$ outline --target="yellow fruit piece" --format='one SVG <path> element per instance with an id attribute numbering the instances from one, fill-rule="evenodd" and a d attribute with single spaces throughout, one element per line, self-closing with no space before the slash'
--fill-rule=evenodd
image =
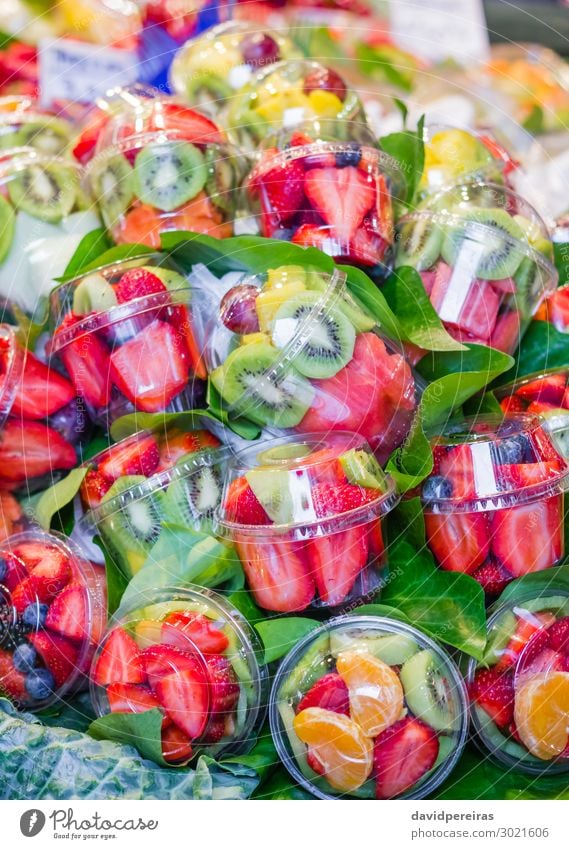
<path id="1" fill-rule="evenodd" d="M 302 281 L 298 280 L 283 286 L 262 291 L 256 298 L 256 309 L 259 321 L 260 330 L 266 333 L 271 332 L 274 319 L 276 314 L 281 306 L 292 297 L 305 290 L 306 287 Z"/>
<path id="2" fill-rule="evenodd" d="M 241 337 L 241 344 L 246 345 L 250 344 L 263 343 L 271 344 L 271 340 L 267 334 L 259 332 L 254 333 L 246 334 Z"/>
<path id="3" fill-rule="evenodd" d="M 404 704 L 403 688 L 397 675 L 391 667 L 381 660 L 366 652 L 346 651 L 339 654 L 337 660 L 337 671 L 348 687 L 350 703 L 350 715 L 367 737 L 375 737 L 396 722 L 401 716 Z"/>
<path id="4" fill-rule="evenodd" d="M 300 88 L 294 88 L 290 87 L 271 93 L 269 89 L 264 96 L 259 92 L 258 105 L 254 105 L 255 111 L 264 119 L 268 121 L 274 121 L 281 120 L 285 110 L 299 108 L 310 109 L 310 101 Z"/>
<path id="5" fill-rule="evenodd" d="M 304 268 L 298 265 L 288 265 L 286 266 L 280 266 L 275 269 L 269 269 L 267 272 L 267 280 L 265 284 L 265 288 L 275 288 L 300 281 L 304 283 L 306 279 L 306 274 Z"/>
<path id="6" fill-rule="evenodd" d="M 431 139 L 430 146 L 433 154 L 449 173 L 459 174 L 465 171 L 471 165 L 478 161 L 479 143 L 477 139 L 466 131 L 455 129 L 436 132 Z"/>
<path id="7" fill-rule="evenodd" d="M 158 644 L 162 642 L 162 622 L 152 619 L 140 620 L 136 623 L 133 636 L 139 648 L 144 649 L 152 645 Z"/>
<path id="8" fill-rule="evenodd" d="M 521 739 L 529 751 L 536 757 L 543 760 L 550 760 L 559 755 L 565 748 L 569 740 L 569 672 L 554 672 L 534 676 L 522 681 L 516 689 L 514 711 L 514 720 Z"/>
<path id="9" fill-rule="evenodd" d="M 308 98 L 311 109 L 315 112 L 317 116 L 327 118 L 335 118 L 342 110 L 343 106 L 342 102 L 338 96 L 332 92 L 327 91 L 320 89 L 309 92 Z"/>
<path id="10" fill-rule="evenodd" d="M 347 716 L 316 707 L 305 709 L 294 717 L 293 726 L 295 733 L 310 749 L 322 766 L 327 780 L 332 787 L 341 792 L 351 792 L 360 787 L 370 776 L 373 764 L 373 741 L 364 735 L 356 723 Z"/>

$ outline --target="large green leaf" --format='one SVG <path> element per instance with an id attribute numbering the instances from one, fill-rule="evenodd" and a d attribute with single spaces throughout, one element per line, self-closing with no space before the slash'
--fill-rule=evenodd
<path id="1" fill-rule="evenodd" d="M 381 137 L 378 142 L 381 149 L 393 157 L 399 165 L 406 181 L 406 193 L 405 200 L 408 205 L 412 204 L 424 167 L 424 144 L 423 137 L 424 115 L 419 121 L 415 131 L 405 130 Z"/>
<path id="2" fill-rule="evenodd" d="M 500 384 L 512 381 L 519 377 L 549 368 L 563 367 L 569 365 L 569 335 L 559 332 L 550 322 L 540 321 L 533 321 L 522 340 L 516 358 L 515 365 L 507 372 L 500 377 Z"/>
<path id="3" fill-rule="evenodd" d="M 284 656 L 299 642 L 312 631 L 320 626 L 321 622 L 303 617 L 282 618 L 270 619 L 256 623 L 255 627 L 263 643 L 265 651 L 264 658 L 265 663 L 270 663 Z"/>
<path id="4" fill-rule="evenodd" d="M 139 713 L 110 713 L 95 720 L 88 729 L 88 733 L 96 740 L 109 740 L 126 745 L 134 746 L 143 757 L 153 761 L 163 767 L 169 766 L 162 756 L 161 739 L 161 730 L 164 717 L 162 712 L 158 707 Z"/>
<path id="5" fill-rule="evenodd" d="M 529 592 L 535 592 L 536 597 L 543 595 L 551 591 L 557 587 L 562 587 L 569 593 L 569 564 L 556 567 L 537 572 L 529 573 L 515 580 L 508 584 L 500 596 L 499 602 L 506 602 L 511 603 L 516 601 L 524 596 Z"/>
<path id="6" fill-rule="evenodd" d="M 81 240 L 78 246 L 70 260 L 60 280 L 62 281 L 72 279 L 78 276 L 86 270 L 94 263 L 98 265 L 102 263 L 96 262 L 100 256 L 112 248 L 113 242 L 108 236 L 104 228 L 98 228 L 85 235 Z"/>
<path id="7" fill-rule="evenodd" d="M 120 417 L 111 425 L 111 435 L 114 441 L 118 441 L 141 430 L 149 430 L 160 431 L 167 427 L 178 427 L 184 430 L 201 429 L 208 420 L 217 423 L 225 423 L 223 418 L 225 414 L 216 410 L 213 403 L 209 410 L 194 410 L 175 413 L 145 413 L 137 412 Z M 254 439 L 259 436 L 260 428 L 255 424 L 242 419 L 236 420 L 231 419 L 231 429 L 246 439 Z"/>
<path id="8" fill-rule="evenodd" d="M 43 492 L 35 507 L 35 514 L 36 520 L 45 530 L 49 530 L 54 515 L 62 510 L 63 507 L 71 503 L 79 491 L 80 488 L 88 469 L 87 467 L 80 467 L 73 470 L 64 478 L 59 481 Z"/>

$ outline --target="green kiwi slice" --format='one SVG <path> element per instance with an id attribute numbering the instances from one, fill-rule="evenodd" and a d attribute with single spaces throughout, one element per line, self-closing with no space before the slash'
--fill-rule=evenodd
<path id="1" fill-rule="evenodd" d="M 368 488 L 382 490 L 384 475 L 375 457 L 362 450 L 350 449 L 339 457 L 340 463 L 349 483 Z"/>
<path id="2" fill-rule="evenodd" d="M 101 207 L 108 225 L 112 225 L 128 208 L 134 197 L 133 178 L 133 170 L 127 159 L 122 154 L 108 159 L 100 169 L 93 172 L 92 183 L 92 190 Z"/>
<path id="3" fill-rule="evenodd" d="M 164 502 L 165 515 L 169 522 L 202 531 L 211 527 L 214 512 L 221 500 L 222 486 L 219 471 L 211 465 L 197 466 L 195 471 L 179 477 L 174 477 L 167 489 Z M 185 458 L 181 458 L 177 466 L 183 465 L 185 459 L 191 459 L 194 455 L 190 454 Z"/>
<path id="4" fill-rule="evenodd" d="M 79 180 L 74 170 L 55 163 L 41 164 L 32 162 L 16 174 L 8 183 L 8 191 L 11 201 L 17 209 L 26 212 L 34 217 L 47 222 L 56 223 L 71 213 L 77 198 L 79 187 Z"/>
<path id="5" fill-rule="evenodd" d="M 230 84 L 222 77 L 208 71 L 193 71 L 190 76 L 186 84 L 186 96 L 190 105 L 210 105 L 212 101 L 223 101 L 228 98 L 233 94 L 233 90 Z"/>
<path id="6" fill-rule="evenodd" d="M 544 273 L 539 263 L 526 255 L 522 260 L 514 275 L 514 279 L 516 283 L 516 305 L 522 317 L 527 319 L 531 318 L 539 302 L 545 293 L 544 280 Z"/>
<path id="7" fill-rule="evenodd" d="M 205 158 L 207 170 L 206 191 L 213 204 L 225 213 L 229 213 L 233 210 L 234 192 L 238 183 L 234 159 L 228 151 L 216 146 L 208 148 Z"/>
<path id="8" fill-rule="evenodd" d="M 498 208 L 486 208 L 478 207 L 461 213 L 462 222 L 458 224 L 452 224 L 446 229 L 441 250 L 442 256 L 446 263 L 452 266 L 456 264 L 463 249 L 467 250 L 469 255 L 474 253 L 477 260 L 476 268 L 472 270 L 479 279 L 498 280 L 514 276 L 524 256 L 523 248 L 516 245 L 516 241 L 524 242 L 525 238 L 522 229 L 505 210 Z"/>
<path id="9" fill-rule="evenodd" d="M 0 194 L 0 264 L 4 262 L 10 250 L 13 240 L 15 228 L 15 215 L 12 207 L 8 201 Z"/>
<path id="10" fill-rule="evenodd" d="M 403 664 L 400 673 L 400 679 L 403 686 L 407 704 L 412 713 L 436 730 L 441 731 L 452 731 L 456 724 L 457 716 L 455 700 L 449 685 L 447 673 L 441 669 L 437 658 L 428 648 L 417 653 Z"/>
<path id="11" fill-rule="evenodd" d="M 300 348 L 294 357 L 295 368 L 306 377 L 317 378 L 331 378 L 352 360 L 356 336 L 355 329 L 343 312 L 337 307 L 327 308 L 321 311 L 314 311 L 321 299 L 320 293 L 307 291 L 292 297 L 283 304 L 276 313 L 273 329 L 272 340 L 277 348 L 284 348 L 292 339 L 304 321 L 310 317 L 311 323 Z"/>
<path id="12" fill-rule="evenodd" d="M 422 216 L 404 223 L 399 232 L 396 262 L 397 266 L 410 266 L 419 271 L 426 270 L 433 266 L 439 257 L 443 240 L 443 233 L 439 226 L 434 222 L 430 216 Z"/>
<path id="13" fill-rule="evenodd" d="M 139 199 L 163 211 L 171 211 L 191 200 L 204 188 L 207 178 L 207 169 L 203 154 L 197 147 L 189 142 L 179 141 L 166 144 L 149 145 L 141 150 L 136 157 L 134 169 L 134 190 Z"/>
<path id="14" fill-rule="evenodd" d="M 309 408 L 314 396 L 314 391 L 310 383 L 291 367 L 282 375 L 268 377 L 266 373 L 277 364 L 280 358 L 279 352 L 270 345 L 262 342 L 252 345 L 246 345 L 236 348 L 229 356 L 222 366 L 212 372 L 210 378 L 214 386 L 228 405 L 233 406 L 243 415 L 262 426 L 273 426 L 281 428 L 291 428 L 299 424 Z"/>
<path id="15" fill-rule="evenodd" d="M 337 303 L 337 307 L 342 311 L 354 327 L 357 333 L 367 332 L 373 329 L 376 324 L 375 320 L 362 309 L 350 293 L 345 292 Z M 327 277 L 316 271 L 307 271 L 305 280 L 306 286 L 310 291 L 324 292 L 327 288 L 329 284 Z"/>
<path id="16" fill-rule="evenodd" d="M 30 146 L 48 156 L 58 156 L 65 152 L 70 142 L 70 131 L 68 125 L 64 122 L 54 118 L 43 121 L 35 121 L 23 124 L 17 132 L 16 137 L 18 146 Z"/>
<path id="17" fill-rule="evenodd" d="M 79 283 L 75 289 L 73 297 L 73 313 L 80 316 L 94 311 L 99 312 L 105 311 L 117 305 L 117 299 L 113 288 L 108 282 L 103 275 L 96 273 L 89 274 Z"/>

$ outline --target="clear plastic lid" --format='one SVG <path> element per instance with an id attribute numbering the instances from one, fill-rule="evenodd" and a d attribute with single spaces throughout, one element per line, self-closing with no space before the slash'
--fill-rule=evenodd
<path id="1" fill-rule="evenodd" d="M 157 708 L 163 716 L 161 736 L 163 758 L 173 766 L 182 766 L 198 754 L 216 756 L 244 751 L 253 745 L 257 730 L 263 719 L 266 700 L 266 667 L 260 662 L 261 646 L 247 620 L 223 598 L 212 591 L 196 587 L 168 587 L 151 593 L 151 597 L 140 596 L 115 616 L 99 648 L 91 669 L 91 694 L 98 716 L 114 713 L 138 713 Z"/>
<path id="2" fill-rule="evenodd" d="M 8 538 L 0 544 L 0 655 L 2 662 L 0 673 L 0 689 L 22 708 L 36 710 L 46 707 L 84 682 L 94 647 L 100 638 L 106 617 L 104 574 L 94 567 L 69 540 L 59 535 L 35 529 Z"/>
<path id="3" fill-rule="evenodd" d="M 0 324 L 0 428 L 3 424 L 12 408 L 18 386 L 23 372 L 24 360 L 23 352 L 17 341 L 15 328 L 7 324 Z"/>
<path id="4" fill-rule="evenodd" d="M 458 179 L 471 179 L 475 177 L 496 182 L 500 182 L 509 162 L 510 168 L 514 166 L 514 162 L 492 137 L 473 130 L 436 122 L 425 124 L 423 135 L 425 146 L 425 161 L 423 177 L 420 186 L 432 192 L 452 184 Z"/>
<path id="5" fill-rule="evenodd" d="M 433 457 L 433 473 L 422 483 L 421 496 L 425 510 L 432 512 L 462 512 L 494 510 L 541 499 L 549 494 L 561 493 L 566 485 L 569 467 L 543 426 L 543 422 L 537 415 L 511 414 L 503 418 L 498 416 L 475 417 L 449 423 L 442 431 L 431 437 Z"/>

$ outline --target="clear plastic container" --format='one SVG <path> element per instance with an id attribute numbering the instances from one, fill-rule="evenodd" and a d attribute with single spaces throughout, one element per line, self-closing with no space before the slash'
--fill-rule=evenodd
<path id="1" fill-rule="evenodd" d="M 108 428 L 117 417 L 136 411 L 149 413 L 166 411 L 177 412 L 201 406 L 204 401 L 207 373 L 194 337 L 191 312 L 191 293 L 184 275 L 169 258 L 156 254 L 144 254 L 140 257 L 112 263 L 62 284 L 53 291 L 51 299 L 51 327 L 53 335 L 49 345 L 49 354 L 59 358 L 93 421 Z"/>
<path id="2" fill-rule="evenodd" d="M 417 629 L 392 619 L 367 615 L 347 615 L 329 621 L 300 641 L 281 663 L 273 684 L 269 704 L 271 733 L 280 758 L 295 780 L 319 799 L 419 799 L 428 796 L 448 777 L 461 755 L 468 731 L 468 698 L 463 679 L 451 658 L 433 641 Z"/>
<path id="3" fill-rule="evenodd" d="M 289 38 L 280 32 L 262 28 L 257 24 L 245 21 L 230 21 L 216 26 L 186 43 L 177 53 L 170 70 L 170 82 L 172 90 L 193 105 L 205 108 L 214 115 L 218 115 L 244 85 L 248 83 L 256 72 L 278 61 L 300 58 L 300 53 Z"/>
<path id="4" fill-rule="evenodd" d="M 343 273 L 336 271 L 332 276 L 300 266 L 282 266 L 253 277 L 245 277 L 224 296 L 206 334 L 207 344 L 205 354 L 212 384 L 219 394 L 222 407 L 232 416 L 243 416 L 260 425 L 267 435 L 341 430 L 361 433 L 383 462 L 404 439 L 411 425 L 422 386 L 396 346 L 380 334 L 375 321 L 349 293 Z"/>
<path id="5" fill-rule="evenodd" d="M 57 17 L 61 24 L 62 31 L 69 36 L 93 43 L 131 50 L 136 48 L 141 25 L 140 4 L 134 0 L 60 0 L 57 6 Z"/>
<path id="6" fill-rule="evenodd" d="M 106 594 L 104 570 L 92 565 L 71 542 L 63 536 L 34 529 L 3 540 L 0 551 L 0 659 L 0 692 L 6 695 L 19 707 L 26 710 L 40 710 L 85 686 L 94 650 L 102 635 L 106 622 Z"/>
<path id="7" fill-rule="evenodd" d="M 0 150 L 29 147 L 41 154 L 50 157 L 64 156 L 68 150 L 74 132 L 71 124 L 66 120 L 46 110 L 42 110 L 37 102 L 23 96 L 19 97 L 3 98 L 0 107 Z"/>
<path id="8" fill-rule="evenodd" d="M 524 595 L 491 608 L 488 620 L 488 641 L 482 663 L 470 658 L 466 666 L 466 677 L 471 700 L 471 714 L 475 740 L 485 755 L 489 753 L 502 767 L 518 769 L 531 774 L 556 774 L 569 772 L 569 592 L 553 580 L 549 585 L 538 593 L 530 590 Z"/>
<path id="9" fill-rule="evenodd" d="M 45 156 L 30 148 L 22 148 L 0 161 L 0 296 L 12 300 L 27 312 L 33 312 L 53 288 L 53 281 L 64 273 L 83 236 L 100 226 L 100 219 L 90 200 L 81 188 L 82 170 L 77 164 L 62 158 Z"/>
<path id="10" fill-rule="evenodd" d="M 396 267 L 411 266 L 419 272 L 432 304 L 449 333 L 460 342 L 488 345 L 512 354 L 544 297 L 556 287 L 558 276 L 552 261 L 552 246 L 546 226 L 535 210 L 516 194 L 503 186 L 481 182 L 458 184 L 429 198 L 412 213 L 402 218 L 398 226 Z"/>
<path id="11" fill-rule="evenodd" d="M 563 559 L 565 552 L 563 517 L 569 467 L 552 442 L 539 417 L 520 413 L 504 417 L 488 416 L 449 423 L 442 431 L 432 435 L 433 471 L 422 485 L 421 492 L 425 521 L 427 545 L 441 569 L 469 574 L 481 584 L 487 595 L 496 597 L 512 579 L 554 566 Z"/>
<path id="12" fill-rule="evenodd" d="M 163 714 L 162 731 L 162 751 L 164 759 L 173 766 L 183 766 L 196 755 L 203 754 L 215 757 L 243 752 L 252 746 L 263 719 L 266 700 L 266 669 L 260 660 L 262 651 L 257 637 L 245 618 L 222 597 L 206 589 L 170 587 L 152 594 L 151 598 L 140 597 L 130 608 L 114 618 L 93 662 L 91 673 L 91 695 L 99 717 L 114 713 L 138 713 L 156 708 Z"/>
<path id="13" fill-rule="evenodd" d="M 384 518 L 398 501 L 393 480 L 382 471 L 365 441 L 355 434 L 341 433 L 331 434 L 321 433 L 268 441 L 241 451 L 229 463 L 220 507 L 217 513 L 216 532 L 234 543 L 242 563 L 250 590 L 258 605 L 266 610 L 289 613 L 310 608 L 335 608 L 366 596 L 371 598 L 380 591 L 383 573 L 387 564 Z"/>

